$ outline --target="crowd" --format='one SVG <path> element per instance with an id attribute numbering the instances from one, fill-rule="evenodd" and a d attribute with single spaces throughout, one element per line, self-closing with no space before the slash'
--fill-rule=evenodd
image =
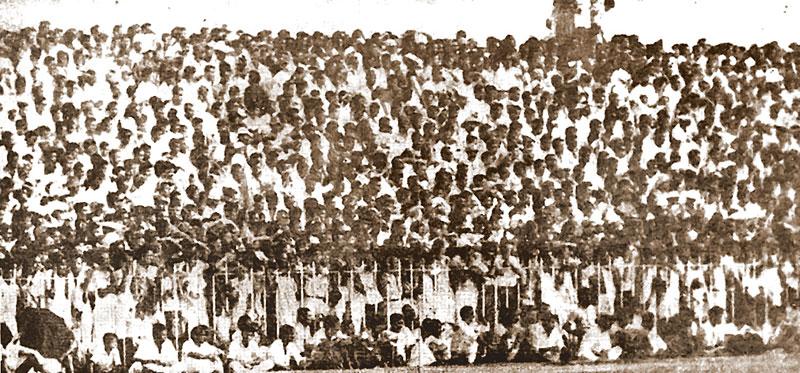
<path id="1" fill-rule="evenodd" d="M 442 296 L 466 300 L 455 309 L 427 311 L 415 335 L 440 340 L 437 321 L 471 331 L 470 311 L 488 319 L 476 306 L 485 278 L 513 278 L 514 298 L 532 300 L 538 311 L 537 320 L 514 320 L 524 302 L 518 302 L 485 333 L 473 328 L 480 356 L 491 356 L 486 337 L 502 325 L 510 330 L 524 323 L 561 331 L 570 315 L 559 315 L 558 322 L 542 310 L 544 278 L 524 264 L 573 265 L 577 271 L 620 259 L 627 264 L 677 267 L 693 262 L 727 269 L 714 277 L 756 278 L 763 272 L 780 278 L 781 289 L 795 288 L 793 250 L 797 232 L 796 192 L 800 102 L 797 69 L 800 47 L 715 45 L 644 45 L 632 36 L 617 36 L 581 56 L 562 52 L 570 41 L 532 38 L 519 45 L 512 37 L 487 39 L 483 46 L 459 31 L 453 39 L 434 39 L 420 32 L 374 34 L 261 32 L 255 35 L 218 28 L 155 34 L 147 24 L 111 30 L 60 30 L 44 22 L 36 29 L 0 30 L 0 212 L 0 258 L 4 323 L 14 335 L 14 304 L 52 309 L 75 333 L 79 351 L 87 353 L 106 340 L 153 341 L 152 321 L 159 318 L 174 341 L 182 335 L 202 350 L 213 318 L 236 320 L 264 305 L 260 317 L 274 316 L 277 325 L 296 325 L 298 306 L 309 308 L 316 317 L 332 301 L 339 321 L 352 314 L 360 331 L 385 329 L 396 348 L 403 339 L 402 300 L 423 297 L 426 273 Z M 313 302 L 297 306 L 297 287 L 316 283 L 294 280 L 296 263 L 314 263 L 319 272 L 304 267 L 303 277 L 339 272 L 338 286 L 304 289 Z M 597 330 L 575 327 L 573 356 L 590 356 L 580 346 L 630 323 L 596 319 Z M 715 281 L 686 277 L 676 285 L 681 299 Z M 373 312 L 350 309 L 361 291 L 373 306 Z M 694 316 L 698 322 L 717 318 L 708 306 Z M 411 262 L 430 271 L 401 275 Z M 124 327 L 113 322 L 123 309 L 131 315 Z M 776 291 L 757 284 L 751 297 Z M 264 343 L 286 333 L 267 330 Z M 601 288 L 610 289 L 616 280 L 603 276 Z M 740 268 L 758 268 L 757 275 L 746 277 Z M 577 249 L 554 247 L 553 242 L 573 243 Z M 398 266 L 400 277 L 367 275 L 391 273 Z M 639 311 L 642 322 L 655 317 Z M 732 308 L 721 303 L 725 319 Z M 276 275 L 255 277 L 253 271 Z"/>

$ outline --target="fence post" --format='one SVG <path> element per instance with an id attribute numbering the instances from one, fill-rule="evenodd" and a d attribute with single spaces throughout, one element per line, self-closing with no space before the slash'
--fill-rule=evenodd
<path id="1" fill-rule="evenodd" d="M 276 291 L 275 311 L 276 319 L 276 337 L 280 338 L 280 326 L 281 328 L 280 320 L 278 298 L 277 289 Z M 277 284 L 279 286 L 278 282 L 279 272 L 277 268 L 276 268 L 274 272 L 276 285 Z"/>
<path id="2" fill-rule="evenodd" d="M 254 313 L 255 313 L 256 307 L 255 302 L 256 304 L 254 281 L 255 283 L 254 269 L 250 267 L 250 293 L 251 291 L 250 297 L 251 299 L 250 306 L 253 312 Z"/>
<path id="3" fill-rule="evenodd" d="M 498 322 L 498 290 L 499 288 L 497 283 L 497 279 L 496 276 L 493 280 L 493 313 L 494 325 L 496 326 Z"/>
<path id="4" fill-rule="evenodd" d="M 400 293 L 400 297 L 401 309 L 402 311 L 403 296 L 404 290 L 402 278 L 402 260 L 398 259 L 398 284 Z"/>
<path id="5" fill-rule="evenodd" d="M 215 332 L 213 335 L 215 336 L 215 342 L 216 340 L 216 285 L 216 280 L 217 274 L 215 270 L 213 274 L 212 272 L 212 312 L 211 325 Z"/>
<path id="6" fill-rule="evenodd" d="M 174 324 L 175 338 L 176 350 L 179 350 L 180 346 L 179 345 L 180 327 L 179 323 L 180 315 L 179 317 L 180 307 L 180 301 L 178 291 L 177 270 L 176 265 L 173 265 L 173 271 L 172 275 L 173 285 L 173 295 L 178 303 L 178 308 L 174 312 L 173 322 Z"/>
<path id="7" fill-rule="evenodd" d="M 224 278 L 225 282 L 225 290 L 228 291 L 227 286 L 228 288 L 229 280 L 229 267 L 228 262 L 226 259 L 225 266 Z M 226 314 L 230 312 L 230 307 L 228 294 L 224 294 L 225 300 L 225 310 Z"/>
<path id="8" fill-rule="evenodd" d="M 485 302 L 486 304 L 485 295 L 485 289 L 486 285 L 484 281 L 481 285 L 481 317 L 485 322 L 485 313 L 486 307 Z"/>
<path id="9" fill-rule="evenodd" d="M 305 299 L 305 295 L 304 284 L 305 284 L 304 275 L 305 275 L 304 270 L 305 265 L 301 262 L 300 265 L 300 301 L 301 307 L 306 307 Z"/>

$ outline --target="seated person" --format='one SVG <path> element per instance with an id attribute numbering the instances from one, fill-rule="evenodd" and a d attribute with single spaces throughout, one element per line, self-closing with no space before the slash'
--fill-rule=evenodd
<path id="1" fill-rule="evenodd" d="M 313 348 L 310 352 L 309 361 L 309 368 L 316 369 L 343 369 L 345 366 L 346 345 L 349 337 L 341 331 L 339 319 L 335 316 L 329 315 L 324 318 L 323 324 L 323 328 L 317 331 L 313 338 L 316 342 Z"/>
<path id="2" fill-rule="evenodd" d="M 792 353 L 800 351 L 800 317 L 798 317 L 797 309 L 797 305 L 790 303 L 785 312 L 781 317 L 776 319 L 778 325 L 775 329 L 774 335 L 770 342 L 769 346 L 773 348 L 779 348 L 788 353 Z M 769 317 L 773 317 L 771 313 Z"/>
<path id="3" fill-rule="evenodd" d="M 254 373 L 267 371 L 273 368 L 274 364 L 268 356 L 268 352 L 266 347 L 259 346 L 256 342 L 254 337 L 256 333 L 254 326 L 245 324 L 240 327 L 241 334 L 241 338 L 231 343 L 228 354 L 229 364 L 230 370 L 234 373 Z"/>
<path id="4" fill-rule="evenodd" d="M 449 342 L 441 338 L 442 330 L 442 325 L 440 321 L 433 319 L 426 319 L 422 321 L 421 330 L 421 337 L 412 348 L 409 358 L 409 366 L 417 367 L 422 366 L 427 366 L 448 361 L 451 355 Z"/>
<path id="5" fill-rule="evenodd" d="M 483 362 L 501 362 L 513 359 L 510 355 L 512 346 L 515 340 L 515 335 L 512 329 L 517 321 L 516 314 L 509 310 L 501 310 L 499 317 L 499 323 L 496 323 L 486 334 L 486 349 Z"/>
<path id="6" fill-rule="evenodd" d="M 647 333 L 651 354 L 657 356 L 663 353 L 667 350 L 667 344 L 658 333 L 658 330 L 655 326 L 655 315 L 650 312 L 646 312 L 641 317 L 641 326 Z"/>
<path id="7" fill-rule="evenodd" d="M 253 326 L 256 324 L 246 315 L 242 315 L 237 321 L 237 329 L 231 337 L 231 342 L 241 340 L 242 328 L 248 326 Z M 260 334 L 256 332 L 252 338 L 255 340 L 256 344 L 260 344 Z"/>
<path id="8" fill-rule="evenodd" d="M 714 306 L 708 312 L 708 320 L 701 325 L 697 335 L 701 336 L 705 346 L 707 354 L 712 354 L 720 352 L 724 350 L 726 341 L 730 336 L 740 334 L 739 329 L 732 323 L 723 322 L 723 318 L 724 310 L 718 306 Z"/>
<path id="9" fill-rule="evenodd" d="M 106 333 L 103 337 L 103 345 L 92 352 L 91 361 L 93 367 L 93 371 L 97 373 L 105 373 L 120 372 L 123 370 L 120 355 L 117 346 L 117 336 L 112 333 Z"/>
<path id="10" fill-rule="evenodd" d="M 222 373 L 223 369 L 223 364 L 221 358 L 223 352 L 214 346 L 207 342 L 206 326 L 195 326 L 190 333 L 190 339 L 185 342 L 182 347 L 183 361 L 187 373 Z"/>
<path id="11" fill-rule="evenodd" d="M 534 356 L 534 360 L 541 361 L 547 361 L 555 363 L 560 361 L 562 351 L 565 347 L 563 333 L 559 325 L 557 316 L 548 312 L 546 313 L 541 313 L 539 322 L 535 323 L 530 329 L 530 345 L 533 350 Z"/>
<path id="12" fill-rule="evenodd" d="M 411 347 L 415 342 L 415 337 L 409 328 L 405 326 L 405 321 L 402 314 L 395 313 L 390 316 L 390 327 L 381 334 L 380 341 L 382 355 L 385 362 L 392 366 L 400 366 L 405 365 L 407 358 L 407 349 Z"/>
<path id="13" fill-rule="evenodd" d="M 453 358 L 460 362 L 465 362 L 469 364 L 473 364 L 477 358 L 478 350 L 480 345 L 483 341 L 482 335 L 486 328 L 475 321 L 474 309 L 470 306 L 463 306 L 459 313 L 460 318 L 454 330 L 451 349 Z"/>
<path id="14" fill-rule="evenodd" d="M 178 354 L 171 341 L 167 339 L 167 332 L 166 327 L 162 324 L 158 323 L 153 325 L 152 332 L 152 339 L 143 340 L 133 357 L 134 361 L 129 370 L 130 373 L 151 372 L 164 373 L 179 372 L 184 371 L 179 364 Z"/>
<path id="15" fill-rule="evenodd" d="M 21 345 L 18 338 L 16 338 L 8 343 L 5 347 L 0 349 L 2 359 L 2 363 L 4 367 L 12 372 L 26 372 L 31 371 L 47 373 L 59 373 L 63 371 L 61 364 L 56 359 L 46 358 L 37 351 Z"/>
<path id="16" fill-rule="evenodd" d="M 317 343 L 312 332 L 312 324 L 314 323 L 311 317 L 309 308 L 302 307 L 298 309 L 297 319 L 295 342 L 298 347 L 301 348 L 301 353 L 311 349 Z"/>
<path id="17" fill-rule="evenodd" d="M 299 348 L 294 341 L 295 335 L 294 327 L 290 325 L 282 325 L 279 330 L 279 339 L 275 340 L 269 347 L 269 356 L 275 365 L 275 369 L 295 369 L 303 367 L 305 360 Z"/>
<path id="18" fill-rule="evenodd" d="M 699 350 L 703 348 L 704 342 L 702 337 L 691 331 L 693 311 L 684 305 L 680 307 L 678 314 L 668 319 L 659 319 L 656 328 L 660 337 L 662 337 L 668 348 L 661 355 L 665 357 L 685 357 L 693 355 Z"/>
<path id="19" fill-rule="evenodd" d="M 593 362 L 601 360 L 613 361 L 618 359 L 622 353 L 622 349 L 618 346 L 613 346 L 609 331 L 614 321 L 608 315 L 602 315 L 597 317 L 597 325 L 589 328 L 582 339 L 578 353 L 578 357 Z"/>

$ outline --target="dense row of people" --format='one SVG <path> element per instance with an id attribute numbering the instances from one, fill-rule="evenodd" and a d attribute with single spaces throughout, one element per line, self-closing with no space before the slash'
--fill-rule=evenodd
<path id="1" fill-rule="evenodd" d="M 328 272 L 325 267 L 298 275 L 274 273 L 273 285 L 255 283 L 269 273 L 217 273 L 214 284 L 234 283 L 217 301 L 217 288 L 212 288 L 211 308 L 194 310 L 197 298 L 190 293 L 184 294 L 169 282 L 162 282 L 157 309 L 149 309 L 144 298 L 134 297 L 129 288 L 117 296 L 110 288 L 98 289 L 90 307 L 78 310 L 58 300 L 58 288 L 36 295 L 34 281 L 4 282 L 1 294 L 4 303 L 18 296 L 20 309 L 46 307 L 73 326 L 75 341 L 60 363 L 20 344 L 30 330 L 16 329 L 14 310 L 3 312 L 3 355 L 7 370 L 20 372 L 30 368 L 43 372 L 91 369 L 96 372 L 256 372 L 274 369 L 335 369 L 510 362 L 587 363 L 650 358 L 755 354 L 778 348 L 794 354 L 800 341 L 800 291 L 796 258 L 769 256 L 743 264 L 726 255 L 717 263 L 701 264 L 676 261 L 667 265 L 645 265 L 636 260 L 617 257 L 607 265 L 588 264 L 567 253 L 564 261 L 545 264 L 542 260 L 518 271 L 501 265 L 490 269 L 478 258 L 467 265 L 419 267 L 378 272 L 362 269 L 340 273 Z M 81 317 L 72 321 L 69 311 Z"/>
<path id="2" fill-rule="evenodd" d="M 794 274 L 793 258 L 769 256 L 791 253 L 797 233 L 798 131 L 797 44 L 787 51 L 774 44 L 747 48 L 728 44 L 675 45 L 669 52 L 659 43 L 643 45 L 634 37 L 615 37 L 586 54 L 564 53 L 565 39 L 488 39 L 482 46 L 459 31 L 454 39 L 434 39 L 420 32 L 374 34 L 261 32 L 255 35 L 216 28 L 190 33 L 179 27 L 159 36 L 146 24 L 104 32 L 54 29 L 45 21 L 36 29 L 0 30 L 0 191 L 0 265 L 4 277 L 25 281 L 22 294 L 16 281 L 2 281 L 4 300 L 24 294 L 21 304 L 49 308 L 73 329 L 83 354 L 106 339 L 146 341 L 153 322 L 164 324 L 174 340 L 187 333 L 198 347 L 213 319 L 235 320 L 251 311 L 265 320 L 271 308 L 278 326 L 295 324 L 297 280 L 284 272 L 298 262 L 319 264 L 319 283 L 334 283 L 327 273 L 342 273 L 330 291 L 310 289 L 313 315 L 356 315 L 355 330 L 401 313 L 402 300 L 423 297 L 427 272 L 381 278 L 397 269 L 389 257 L 421 259 L 439 296 L 470 301 L 448 310 L 415 309 L 425 319 L 456 325 L 460 309 L 478 310 L 476 292 L 487 277 L 515 278 L 513 299 L 531 299 L 541 309 L 543 273 L 526 273 L 524 263 L 565 264 L 617 261 L 680 268 L 681 263 L 751 263 L 760 272 Z M 383 317 L 368 316 L 354 300 L 361 291 L 375 305 L 384 300 Z M 5 324 L 14 334 L 13 307 L 3 306 Z M 114 323 L 123 308 L 141 323 Z M 551 248 L 555 240 L 578 245 L 574 251 Z M 739 268 L 714 277 L 745 276 Z M 245 305 L 236 311 L 214 305 Z M 247 276 L 265 270 L 277 276 Z"/>

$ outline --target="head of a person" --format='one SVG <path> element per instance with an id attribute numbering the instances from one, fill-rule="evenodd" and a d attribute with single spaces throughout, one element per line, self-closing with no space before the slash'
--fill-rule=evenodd
<path id="1" fill-rule="evenodd" d="M 340 321 L 336 316 L 330 315 L 325 317 L 323 321 L 323 325 L 325 333 L 328 338 L 333 338 L 340 329 Z"/>
<path id="2" fill-rule="evenodd" d="M 596 321 L 598 326 L 601 331 L 605 332 L 609 330 L 613 324 L 613 318 L 608 315 L 599 315 Z"/>
<path id="3" fill-rule="evenodd" d="M 159 347 L 167 338 L 167 329 L 165 325 L 160 323 L 153 324 L 152 333 L 153 340 Z"/>
<path id="4" fill-rule="evenodd" d="M 239 329 L 241 330 L 242 341 L 245 346 L 248 344 L 255 334 L 256 331 L 253 325 L 248 324 Z"/>
<path id="5" fill-rule="evenodd" d="M 395 332 L 399 332 L 405 325 L 405 321 L 403 315 L 398 313 L 397 313 L 390 315 L 390 327 L 391 331 Z"/>
<path id="6" fill-rule="evenodd" d="M 409 305 L 407 304 L 402 307 L 402 312 L 405 323 L 406 326 L 407 324 L 410 328 L 416 324 L 417 316 L 415 310 Z"/>
<path id="7" fill-rule="evenodd" d="M 474 311 L 472 307 L 470 306 L 463 306 L 459 312 L 459 314 L 462 320 L 467 323 L 470 323 L 474 321 Z"/>
<path id="8" fill-rule="evenodd" d="M 280 326 L 279 333 L 279 337 L 282 342 L 284 345 L 288 345 L 290 342 L 294 340 L 295 336 L 295 330 L 293 326 L 287 324 Z"/>
<path id="9" fill-rule="evenodd" d="M 297 319 L 300 324 L 304 325 L 308 325 L 311 321 L 310 311 L 307 307 L 302 307 L 298 309 Z"/>
<path id="10" fill-rule="evenodd" d="M 194 343 L 199 345 L 205 342 L 205 334 L 202 326 L 197 326 L 191 329 L 190 336 L 191 338 Z"/>
<path id="11" fill-rule="evenodd" d="M 422 337 L 427 338 L 428 336 L 432 336 L 436 338 L 440 338 L 442 331 L 442 323 L 436 319 L 427 318 L 422 321 L 421 328 Z"/>
<path id="12" fill-rule="evenodd" d="M 110 351 L 117 347 L 117 336 L 113 333 L 107 333 L 103 335 L 103 345 L 106 351 Z"/>
<path id="13" fill-rule="evenodd" d="M 652 330 L 655 324 L 655 317 L 653 313 L 651 312 L 646 312 L 641 315 L 642 319 L 641 324 L 642 328 L 647 331 Z"/>
<path id="14" fill-rule="evenodd" d="M 718 306 L 714 306 L 708 311 L 709 315 L 709 320 L 712 325 L 719 325 L 722 321 L 723 316 L 724 312 L 722 308 Z"/>
<path id="15" fill-rule="evenodd" d="M 548 333 L 554 329 L 557 324 L 557 317 L 551 313 L 547 312 L 548 313 L 542 314 L 542 326 Z"/>

